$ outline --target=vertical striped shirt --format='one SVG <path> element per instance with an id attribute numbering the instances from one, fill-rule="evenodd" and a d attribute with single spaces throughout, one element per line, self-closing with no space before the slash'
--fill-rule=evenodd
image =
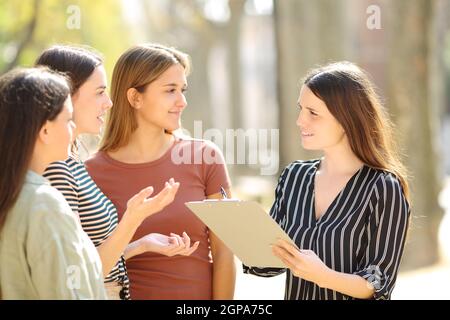
<path id="1" fill-rule="evenodd" d="M 48 179 L 53 187 L 57 189 L 62 193 L 69 204 L 73 212 L 79 217 L 82 227 L 96 247 L 100 246 L 111 234 L 118 225 L 118 217 L 116 209 L 112 202 L 105 196 L 92 179 L 86 170 L 84 164 L 73 155 L 66 160 L 52 163 L 45 171 L 44 177 Z M 117 263 L 105 279 L 105 283 L 115 282 L 122 286 L 121 298 L 127 300 L 130 298 L 129 289 L 129 281 L 123 254 Z"/>
<path id="2" fill-rule="evenodd" d="M 336 197 L 325 212 L 318 220 L 315 215 L 314 186 L 315 174 L 320 164 L 320 160 L 311 160 L 307 161 L 295 161 L 285 168 L 279 179 L 275 194 L 275 200 L 270 212 L 271 217 L 278 223 L 295 242 L 299 248 L 312 250 L 329 268 L 342 273 L 359 275 L 371 283 L 375 290 L 373 299 L 389 299 L 394 287 L 406 237 L 410 213 L 409 207 L 399 182 L 395 176 L 385 171 L 375 169 L 365 165 L 355 173 Z M 285 299 L 299 300 L 308 299 L 323 299 L 344 300 L 353 298 L 336 291 L 320 287 L 313 283 L 294 276 L 289 269 L 244 266 L 244 272 L 264 277 L 270 277 L 287 271 L 285 294 Z"/>

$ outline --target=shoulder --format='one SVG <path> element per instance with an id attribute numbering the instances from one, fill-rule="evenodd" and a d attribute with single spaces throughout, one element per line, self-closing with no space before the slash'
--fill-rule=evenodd
<path id="1" fill-rule="evenodd" d="M 68 176 L 73 177 L 72 170 L 73 162 L 74 161 L 69 158 L 64 161 L 59 161 L 51 163 L 46 169 L 43 175 L 46 179 L 51 178 L 57 175 L 64 175 Z"/>
<path id="2" fill-rule="evenodd" d="M 105 152 L 103 151 L 97 151 L 97 152 L 90 156 L 84 163 L 85 167 L 89 169 L 90 168 L 101 166 L 103 166 L 109 164 L 108 158 Z"/>
<path id="3" fill-rule="evenodd" d="M 47 184 L 37 185 L 31 185 L 27 184 L 24 189 L 23 195 L 21 200 L 27 202 L 28 212 L 28 219 L 36 226 L 40 225 L 57 224 L 64 220 L 68 219 L 72 220 L 75 218 L 72 211 L 61 192 Z"/>
<path id="4" fill-rule="evenodd" d="M 319 159 L 314 159 L 312 160 L 297 160 L 291 163 L 283 169 L 283 170 L 280 176 L 281 179 L 285 180 L 289 179 L 293 177 L 297 177 L 300 175 L 304 175 L 312 172 L 315 171 L 315 170 L 317 166 L 320 161 Z"/>
<path id="5" fill-rule="evenodd" d="M 400 182 L 398 178 L 393 174 L 384 170 L 372 169 L 377 171 L 377 177 L 375 185 L 375 190 L 377 198 L 383 197 L 390 196 L 394 194 L 403 195 L 403 190 Z"/>
<path id="6" fill-rule="evenodd" d="M 41 211 L 41 210 L 45 210 L 51 212 L 60 212 L 64 213 L 67 212 L 71 212 L 71 211 L 63 195 L 55 188 L 51 186 L 47 185 L 42 185 L 37 188 L 35 192 L 34 207 Z"/>
<path id="7" fill-rule="evenodd" d="M 377 171 L 377 177 L 376 181 L 375 186 L 373 190 L 372 200 L 376 202 L 383 203 L 390 206 L 396 206 L 402 204 L 401 206 L 409 210 L 409 204 L 403 190 L 400 180 L 393 174 L 384 170 L 372 169 Z"/>

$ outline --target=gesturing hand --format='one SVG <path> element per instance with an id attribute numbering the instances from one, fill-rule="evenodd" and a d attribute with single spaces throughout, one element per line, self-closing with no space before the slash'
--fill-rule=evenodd
<path id="1" fill-rule="evenodd" d="M 158 253 L 169 257 L 177 255 L 189 256 L 197 249 L 199 245 L 199 241 L 195 242 L 191 247 L 191 242 L 189 236 L 183 231 L 182 237 L 177 234 L 171 233 L 171 236 L 167 236 L 162 234 L 156 233 L 151 233 L 143 237 L 139 240 L 147 251 Z"/>
<path id="2" fill-rule="evenodd" d="M 163 190 L 155 196 L 150 198 L 149 197 L 154 191 L 153 187 L 148 187 L 142 190 L 137 194 L 132 197 L 127 203 L 127 209 L 123 216 L 130 217 L 137 220 L 139 223 L 151 215 L 160 211 L 174 200 L 175 194 L 177 193 L 179 186 L 179 182 L 175 182 L 173 178 L 171 178 L 168 183 L 167 181 Z"/>

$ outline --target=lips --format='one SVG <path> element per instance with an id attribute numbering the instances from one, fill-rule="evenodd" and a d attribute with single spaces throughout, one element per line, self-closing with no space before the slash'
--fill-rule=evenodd
<path id="1" fill-rule="evenodd" d="M 102 122 L 104 122 L 104 114 L 97 116 L 97 119 L 101 121 Z"/>
<path id="2" fill-rule="evenodd" d="M 311 133 L 302 131 L 301 133 L 302 137 L 311 137 L 314 135 Z"/>

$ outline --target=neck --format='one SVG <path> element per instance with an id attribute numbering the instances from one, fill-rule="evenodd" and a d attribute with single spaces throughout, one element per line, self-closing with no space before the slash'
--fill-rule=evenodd
<path id="1" fill-rule="evenodd" d="M 117 151 L 109 154 L 121 161 L 129 163 L 141 163 L 150 162 L 158 159 L 169 149 L 173 142 L 174 136 L 167 133 L 162 129 L 143 126 L 139 126 L 133 133 L 129 142 L 127 145 Z"/>
<path id="2" fill-rule="evenodd" d="M 324 158 L 321 163 L 320 171 L 328 174 L 335 175 L 353 175 L 356 171 L 360 169 L 363 163 L 351 150 L 350 146 L 346 139 L 339 144 L 333 147 L 324 150 Z"/>
<path id="3" fill-rule="evenodd" d="M 28 169 L 40 175 L 42 175 L 50 163 L 50 162 L 47 161 L 40 156 L 35 154 L 36 155 L 33 155 L 29 166 Z"/>

